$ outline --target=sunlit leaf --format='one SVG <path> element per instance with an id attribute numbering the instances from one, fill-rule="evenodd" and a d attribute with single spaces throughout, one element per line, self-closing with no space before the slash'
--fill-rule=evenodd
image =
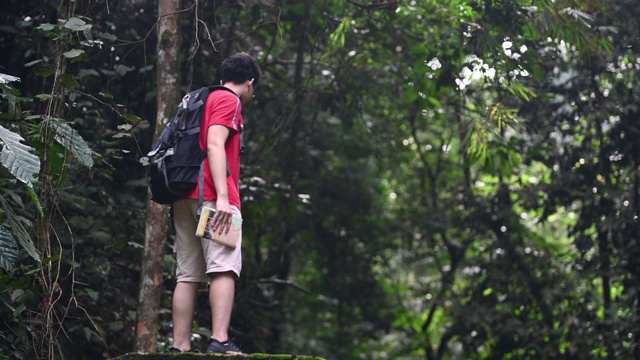
<path id="1" fill-rule="evenodd" d="M 0 152 L 0 163 L 17 179 L 24 183 L 37 182 L 40 169 L 40 161 L 39 157 L 33 154 L 34 149 L 22 143 L 24 139 L 18 134 L 0 126 L 0 144 L 2 148 Z"/>
<path id="2" fill-rule="evenodd" d="M 19 81 L 20 81 L 20 78 L 18 77 L 13 76 L 5 74 L 0 73 L 0 84 L 6 84 L 10 82 Z"/>
<path id="3" fill-rule="evenodd" d="M 330 36 L 331 42 L 338 48 L 342 48 L 345 44 L 346 34 L 351 27 L 351 18 L 345 17 L 335 30 Z"/>

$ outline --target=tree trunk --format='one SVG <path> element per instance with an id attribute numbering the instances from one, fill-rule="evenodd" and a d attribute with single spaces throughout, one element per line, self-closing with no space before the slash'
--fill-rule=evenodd
<path id="1" fill-rule="evenodd" d="M 138 308 L 138 319 L 136 329 L 136 341 L 135 350 L 139 352 L 155 352 L 157 348 L 158 315 L 161 295 L 163 275 L 162 271 L 164 250 L 168 227 L 168 207 L 152 202 L 148 195 L 144 255 L 142 261 Z M 158 25 L 157 70 L 157 114 L 154 139 L 157 139 L 168 123 L 172 114 L 174 106 L 179 102 L 180 95 L 179 52 L 179 11 L 180 0 L 164 0 L 158 2 L 158 10 L 159 16 Z"/>

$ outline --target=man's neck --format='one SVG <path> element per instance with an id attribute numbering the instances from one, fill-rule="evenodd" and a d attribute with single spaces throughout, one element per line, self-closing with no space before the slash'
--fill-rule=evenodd
<path id="1" fill-rule="evenodd" d="M 235 93 L 238 97 L 242 97 L 243 96 L 245 91 L 246 91 L 245 87 L 243 85 L 239 85 L 235 84 L 232 82 L 228 82 L 222 85 L 222 86 L 226 87 Z"/>

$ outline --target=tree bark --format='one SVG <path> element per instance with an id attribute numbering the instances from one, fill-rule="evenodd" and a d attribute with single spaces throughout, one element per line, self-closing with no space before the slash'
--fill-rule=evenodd
<path id="1" fill-rule="evenodd" d="M 158 319 L 163 279 L 163 258 L 168 229 L 168 218 L 169 210 L 167 206 L 160 205 L 150 200 L 150 194 L 148 194 L 144 254 L 141 267 L 141 275 L 138 306 L 138 319 L 136 329 L 136 340 L 135 351 L 150 353 L 157 351 L 157 339 Z M 154 136 L 154 140 L 158 138 L 169 122 L 175 105 L 180 99 L 179 44 L 180 40 L 179 31 L 179 12 L 180 0 L 164 0 L 158 2 L 158 19 L 157 74 L 157 115 Z"/>

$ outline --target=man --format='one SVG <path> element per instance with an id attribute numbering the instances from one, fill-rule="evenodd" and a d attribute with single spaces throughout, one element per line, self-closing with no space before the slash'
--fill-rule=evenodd
<path id="1" fill-rule="evenodd" d="M 190 193 L 173 204 L 174 220 L 176 231 L 175 249 L 177 262 L 177 282 L 173 297 L 173 345 L 169 352 L 191 351 L 191 332 L 198 288 L 209 280 L 209 299 L 212 317 L 212 335 L 207 351 L 211 353 L 243 353 L 230 339 L 228 332 L 234 300 L 235 282 L 239 276 L 242 264 L 241 253 L 241 235 L 235 248 L 195 237 L 199 194 L 199 188 L 204 185 L 204 205 L 215 208 L 214 226 L 226 233 L 231 226 L 232 215 L 241 216 L 239 185 L 241 144 L 240 138 L 243 128 L 242 107 L 250 102 L 261 77 L 261 71 L 255 59 L 245 53 L 239 53 L 224 60 L 220 70 L 221 84 L 228 89 L 215 90 L 208 97 L 204 116 L 201 123 L 200 146 L 207 151 L 207 157 L 204 161 L 204 184 L 200 184 Z"/>

